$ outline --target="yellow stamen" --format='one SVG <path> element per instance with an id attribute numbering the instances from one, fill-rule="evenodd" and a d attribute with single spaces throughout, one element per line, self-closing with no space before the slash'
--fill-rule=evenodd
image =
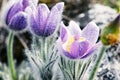
<path id="1" fill-rule="evenodd" d="M 70 52 L 70 47 L 71 45 L 74 41 L 74 37 L 73 36 L 69 38 L 66 46 L 67 47 L 67 51 Z"/>
<path id="2" fill-rule="evenodd" d="M 80 37 L 79 39 L 80 43 L 81 41 L 85 41 L 85 38 L 84 37 Z"/>
<path id="3" fill-rule="evenodd" d="M 66 48 L 68 52 L 70 52 L 70 48 L 72 43 L 75 41 L 79 41 L 79 42 L 84 41 L 85 41 L 85 38 L 83 37 L 81 37 L 77 40 L 72 36 L 68 39 L 67 43 Z"/>

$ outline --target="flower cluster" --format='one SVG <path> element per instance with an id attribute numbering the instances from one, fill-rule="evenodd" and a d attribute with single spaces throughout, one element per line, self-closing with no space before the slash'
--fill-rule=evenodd
<path id="1" fill-rule="evenodd" d="M 84 58 L 91 54 L 97 47 L 98 46 L 96 43 L 97 40 L 99 35 L 99 29 L 94 22 L 90 22 L 82 31 L 79 27 L 75 22 L 71 21 L 69 26 L 68 27 L 68 28 L 62 23 L 61 22 L 62 14 L 64 6 L 64 4 L 63 2 L 57 3 L 55 6 L 54 5 L 50 11 L 46 4 L 40 4 L 37 6 L 36 7 L 37 3 L 35 4 L 32 3 L 32 0 L 21 0 L 19 1 L 14 1 L 14 2 L 8 9 L 5 17 L 5 21 L 4 21 L 9 28 L 14 31 L 20 31 L 24 29 L 28 26 L 31 32 L 36 35 L 42 37 L 47 37 L 53 34 L 58 26 L 59 26 L 59 23 L 61 23 L 61 25 L 60 37 L 57 42 L 60 47 L 59 50 L 63 53 L 68 57 L 73 59 Z"/>
<path id="2" fill-rule="evenodd" d="M 56 29 L 61 20 L 64 4 L 65 3 L 61 2 L 55 5 L 51 10 L 51 12 L 49 9 L 46 4 L 39 4 L 36 8 L 37 3 L 34 3 L 34 5 L 32 0 L 27 0 L 13 1 L 11 0 L 8 5 L 8 9 L 4 12 L 6 12 L 4 19 L 4 23 L 8 26 L 8 28 L 14 31 L 19 31 L 23 30 L 28 26 L 30 28 L 31 32 L 38 36 L 42 36 L 47 37 L 54 33 L 54 32 Z M 12 5 L 9 5 L 10 4 Z"/>
<path id="3" fill-rule="evenodd" d="M 88 23 L 88 25 L 82 30 L 80 29 L 78 24 L 73 21 L 70 21 L 70 23 L 68 27 L 65 26 L 61 19 L 62 19 L 62 14 L 64 7 L 64 2 L 60 2 L 58 3 L 54 6 L 50 10 L 46 4 L 42 3 L 38 4 L 38 0 L 10 0 L 10 1 L 9 5 L 8 5 L 4 15 L 4 22 L 9 29 L 12 30 L 9 38 L 8 48 L 8 52 L 10 55 L 12 55 L 12 49 L 11 44 L 12 46 L 13 35 L 12 31 L 21 31 L 26 29 L 27 27 L 30 31 L 30 32 L 34 34 L 36 36 L 33 36 L 33 43 L 31 46 L 37 48 L 32 51 L 28 51 L 27 55 L 28 59 L 30 62 L 32 69 L 36 69 L 34 71 L 35 75 L 34 73 L 36 79 L 39 80 L 40 77 L 44 79 L 42 80 L 51 80 L 54 74 L 52 70 L 56 61 L 58 58 L 58 57 L 64 58 L 63 61 L 66 61 L 66 65 L 67 63 L 66 58 L 62 57 L 63 56 L 58 56 L 58 52 L 57 50 L 66 57 L 70 59 L 67 60 L 71 60 L 70 63 L 75 65 L 68 66 L 70 70 L 71 66 L 73 68 L 73 72 L 76 73 L 75 66 L 77 62 L 74 62 L 73 58 L 74 59 L 81 59 L 85 58 L 89 56 L 95 51 L 99 44 L 98 42 L 97 44 L 97 40 L 99 36 L 99 29 L 95 23 L 93 22 Z M 13 65 L 9 65 L 11 68 L 11 72 L 14 80 L 18 79 L 14 69 L 14 61 L 12 60 L 12 56 L 9 57 L 8 55 L 8 60 L 9 64 L 13 63 L 11 64 Z M 60 36 L 57 36 L 58 39 L 57 40 L 55 35 L 55 37 L 48 37 L 51 36 L 57 29 L 59 25 L 60 27 Z M 80 65 L 77 65 L 77 69 L 80 70 Z M 36 55 L 37 49 L 40 54 L 41 55 L 37 54 Z M 58 65 L 60 62 L 62 67 L 62 62 L 58 61 Z M 40 75 L 36 78 L 36 75 L 37 74 Z M 77 79 L 73 77 L 73 80 L 75 80 Z M 34 55 L 34 50 L 36 50 L 35 54 Z M 57 49 L 56 51 L 56 46 L 54 45 L 57 45 Z M 61 67 L 59 66 L 58 68 L 60 69 Z M 80 73 L 76 74 L 79 75 Z M 36 44 L 37 46 L 37 47 L 35 46 Z M 38 55 L 37 57 L 35 56 Z M 90 62 L 89 60 L 88 63 Z M 12 1 L 12 5 L 11 3 Z M 38 40 L 38 44 L 37 42 Z M 11 53 L 10 51 L 11 49 Z"/>

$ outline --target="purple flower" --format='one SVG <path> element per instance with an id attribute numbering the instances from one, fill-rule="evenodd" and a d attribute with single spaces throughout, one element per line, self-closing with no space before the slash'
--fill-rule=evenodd
<path id="1" fill-rule="evenodd" d="M 46 4 L 39 4 L 38 8 L 36 9 L 38 10 L 36 10 L 32 13 L 30 17 L 30 21 L 28 22 L 30 22 L 29 26 L 32 32 L 33 33 L 37 35 L 38 36 L 47 37 L 54 33 L 54 32 L 56 29 L 56 28 L 60 22 L 61 20 L 63 10 L 64 4 L 63 2 L 59 2 L 61 3 L 57 3 L 51 10 L 52 11 L 49 10 Z"/>
<path id="2" fill-rule="evenodd" d="M 75 22 L 71 21 L 68 27 L 65 27 L 65 26 L 62 22 L 61 27 L 60 36 L 58 40 L 57 39 L 57 44 L 59 51 L 69 58 L 72 59 L 77 59 L 81 58 L 79 59 L 85 58 L 91 54 L 98 46 L 98 42 L 96 45 L 97 38 L 98 40 L 99 33 L 99 29 L 94 22 L 90 22 L 82 31 L 77 24 Z"/>
<path id="3" fill-rule="evenodd" d="M 11 0 L 7 5 L 6 9 L 7 9 L 5 12 L 4 23 L 5 21 L 5 23 L 8 27 L 10 29 L 14 31 L 20 31 L 26 28 L 28 24 L 27 21 L 27 12 L 26 14 L 25 9 L 30 5 L 29 2 L 31 0 L 18 0 L 14 1 L 16 0 Z"/>

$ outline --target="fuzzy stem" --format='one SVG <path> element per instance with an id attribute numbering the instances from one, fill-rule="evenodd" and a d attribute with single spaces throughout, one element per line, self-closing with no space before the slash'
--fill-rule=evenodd
<path id="1" fill-rule="evenodd" d="M 17 80 L 16 72 L 15 68 L 15 64 L 13 58 L 13 44 L 14 34 L 11 32 L 10 31 L 8 38 L 7 50 L 7 54 L 8 64 L 9 65 L 12 76 L 13 80 Z"/>
<path id="2" fill-rule="evenodd" d="M 105 46 L 102 46 L 100 53 L 94 66 L 90 75 L 89 80 L 94 80 L 95 75 L 99 66 L 102 59 L 104 55 L 106 48 Z"/>
<path id="3" fill-rule="evenodd" d="M 76 71 L 75 65 L 76 67 L 76 62 L 74 60 L 73 64 L 74 63 L 73 67 L 74 69 L 73 80 L 76 80 L 76 74 L 74 73 L 76 73 L 75 69 Z"/>
<path id="4" fill-rule="evenodd" d="M 42 39 L 41 47 L 42 49 L 42 56 L 44 61 L 46 61 L 46 41 L 45 40 L 47 39 L 43 38 Z"/>

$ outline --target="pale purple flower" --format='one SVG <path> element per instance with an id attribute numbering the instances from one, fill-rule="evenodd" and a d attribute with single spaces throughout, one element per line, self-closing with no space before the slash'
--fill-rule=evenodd
<path id="1" fill-rule="evenodd" d="M 54 33 L 54 32 L 56 29 L 61 20 L 63 10 L 64 4 L 63 2 L 59 2 L 61 3 L 57 3 L 55 6 L 54 5 L 50 11 L 46 4 L 39 4 L 39 5 L 36 10 L 35 9 L 31 15 L 29 21 L 30 19 L 29 23 L 31 23 L 29 25 L 30 29 L 32 32 L 33 33 L 38 36 L 47 37 Z"/>
<path id="2" fill-rule="evenodd" d="M 61 27 L 60 36 L 58 40 L 57 41 L 58 50 L 66 56 L 71 59 L 80 59 L 85 58 L 95 51 L 95 50 L 98 46 L 98 43 L 95 42 L 97 41 L 99 34 L 99 29 L 95 23 L 93 22 L 88 23 L 88 24 L 82 31 L 79 27 L 74 21 L 71 21 L 68 27 L 66 27 L 62 22 Z"/>
<path id="3" fill-rule="evenodd" d="M 30 0 L 10 0 L 8 3 L 6 9 L 5 7 L 6 11 L 3 13 L 5 13 L 4 16 L 4 22 L 7 26 L 8 28 L 14 31 L 20 31 L 26 28 L 28 24 L 27 21 L 27 16 L 28 16 L 26 12 L 25 13 L 25 9 L 30 5 L 29 1 L 30 3 Z"/>

